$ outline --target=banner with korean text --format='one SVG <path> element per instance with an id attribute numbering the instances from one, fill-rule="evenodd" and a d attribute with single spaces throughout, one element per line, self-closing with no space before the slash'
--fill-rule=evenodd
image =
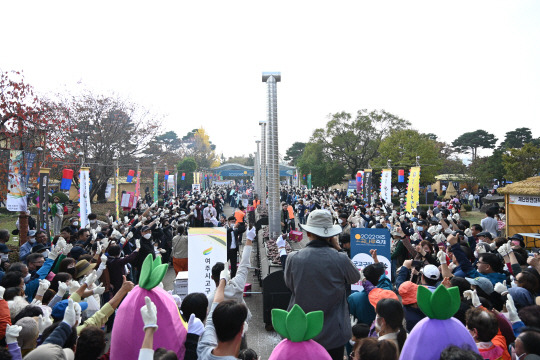
<path id="1" fill-rule="evenodd" d="M 539 207 L 540 205 L 540 196 L 515 195 L 509 195 L 509 201 L 508 203 L 512 205 L 518 205 L 535 206 Z"/>
<path id="2" fill-rule="evenodd" d="M 115 177 L 114 181 L 115 185 L 115 209 L 116 219 L 118 220 L 120 216 L 119 199 L 119 168 L 117 167 L 115 171 Z"/>
<path id="3" fill-rule="evenodd" d="M 135 195 L 137 199 L 140 197 L 140 180 L 141 170 L 138 170 L 137 173 L 136 182 L 135 191 Z"/>
<path id="4" fill-rule="evenodd" d="M 381 198 L 384 199 L 387 204 L 391 204 L 392 186 L 391 188 L 392 170 L 390 169 L 384 169 L 382 170 L 381 179 Z"/>
<path id="5" fill-rule="evenodd" d="M 420 167 L 411 167 L 409 174 L 408 181 L 406 196 L 406 208 L 405 206 L 406 211 L 410 213 L 414 210 L 416 210 L 419 203 L 419 189 L 420 171 Z"/>
<path id="6" fill-rule="evenodd" d="M 363 190 L 363 197 L 365 201 L 369 204 L 371 204 L 372 192 L 372 169 L 365 169 L 364 172 L 364 177 L 363 181 L 364 185 Z"/>
<path id="7" fill-rule="evenodd" d="M 89 223 L 88 216 L 92 211 L 91 209 L 90 188 L 90 183 L 89 172 L 90 168 L 86 167 L 81 167 L 80 172 L 80 208 L 81 228 L 85 228 L 88 223 Z"/>
<path id="8" fill-rule="evenodd" d="M 362 197 L 363 193 L 363 185 L 364 171 L 358 171 L 356 177 L 356 191 L 358 195 L 358 196 Z"/>
<path id="9" fill-rule="evenodd" d="M 215 290 L 215 283 L 211 278 L 211 268 L 218 262 L 223 262 L 228 269 L 227 260 L 227 236 L 226 229 L 222 227 L 194 228 L 189 229 L 188 242 L 188 256 L 189 260 L 188 275 L 188 293 L 198 292 L 207 295 Z"/>
<path id="10" fill-rule="evenodd" d="M 154 172 L 154 179 L 153 196 L 154 202 L 157 202 L 158 200 L 158 171 Z"/>
<path id="11" fill-rule="evenodd" d="M 376 250 L 378 261 L 384 265 L 385 269 L 385 273 L 389 278 L 391 275 L 391 252 L 390 248 L 391 244 L 391 236 L 388 229 L 364 228 L 351 228 L 351 260 L 359 270 L 363 270 L 367 266 L 374 262 L 369 250 Z M 360 281 L 358 283 L 351 285 L 351 290 L 361 291 L 363 288 Z"/>
<path id="12" fill-rule="evenodd" d="M 10 150 L 10 159 L 8 177 L 8 189 L 6 205 L 7 210 L 16 212 L 21 211 L 26 211 L 27 209 L 26 187 L 24 173 L 24 155 L 22 150 Z"/>

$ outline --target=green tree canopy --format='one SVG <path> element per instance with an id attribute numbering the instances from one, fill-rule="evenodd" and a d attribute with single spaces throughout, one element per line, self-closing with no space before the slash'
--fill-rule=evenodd
<path id="1" fill-rule="evenodd" d="M 222 164 L 231 163 L 235 163 L 247 166 L 254 166 L 255 158 L 252 153 L 247 156 L 239 156 L 229 157 L 226 161 L 222 162 Z"/>
<path id="2" fill-rule="evenodd" d="M 177 165 L 177 169 L 180 177 L 178 182 L 180 187 L 190 189 L 193 182 L 193 174 L 198 168 L 197 164 L 194 158 L 190 157 L 186 157 Z M 182 172 L 186 174 L 184 181 L 180 181 Z"/>
<path id="3" fill-rule="evenodd" d="M 505 149 L 518 148 L 522 148 L 525 144 L 531 142 L 533 139 L 531 129 L 524 127 L 521 128 L 518 128 L 512 131 L 507 132 L 505 135 L 505 140 L 501 143 L 500 148 Z"/>
<path id="4" fill-rule="evenodd" d="M 493 179 L 501 179 L 505 177 L 505 170 L 503 164 L 503 155 L 504 151 L 500 149 L 496 149 L 491 156 L 487 157 L 479 157 L 474 160 L 469 166 L 469 174 L 473 176 L 477 180 L 475 181 L 484 185 L 491 185 Z"/>
<path id="5" fill-rule="evenodd" d="M 426 166 L 422 166 L 420 180 L 422 184 L 429 184 L 433 183 L 437 174 L 442 166 L 443 162 L 439 154 L 439 148 L 437 142 L 427 135 L 411 129 L 404 129 L 402 130 L 393 130 L 381 143 L 378 149 L 379 156 L 373 160 L 373 165 L 377 167 L 386 167 L 387 160 L 392 160 L 392 166 L 408 168 L 416 163 L 416 156 L 420 156 L 420 160 L 421 164 L 426 164 Z M 397 182 L 397 172 L 393 175 Z"/>
<path id="6" fill-rule="evenodd" d="M 292 145 L 286 152 L 286 157 L 285 155 L 284 160 L 288 162 L 290 166 L 296 166 L 298 161 L 302 154 L 305 148 L 306 144 L 307 143 L 300 142 L 296 142 L 292 144 Z"/>
<path id="7" fill-rule="evenodd" d="M 456 139 L 452 142 L 452 146 L 454 146 L 455 150 L 466 154 L 471 152 L 473 162 L 477 157 L 477 152 L 479 148 L 494 148 L 497 141 L 497 139 L 494 135 L 487 132 L 484 130 L 480 129 L 473 132 L 468 132 L 461 135 Z"/>
<path id="8" fill-rule="evenodd" d="M 317 187 L 330 186 L 342 182 L 343 178 L 346 173 L 346 169 L 338 162 L 332 160 L 323 150 L 324 146 L 319 143 L 308 143 L 306 146 L 302 155 L 298 160 L 298 165 L 301 175 L 312 173 L 312 186 Z"/>
<path id="9" fill-rule="evenodd" d="M 332 160 L 341 164 L 351 176 L 351 179 L 355 177 L 357 170 L 367 167 L 370 161 L 377 156 L 380 143 L 384 137 L 388 135 L 391 129 L 403 129 L 411 125 L 409 121 L 400 118 L 383 110 L 369 112 L 365 108 L 357 112 L 356 117 L 353 118 L 351 114 L 344 112 L 329 115 L 330 120 L 327 123 L 325 128 L 319 128 L 314 131 L 312 138 L 312 142 L 316 142 L 323 145 L 324 152 Z"/>
<path id="10" fill-rule="evenodd" d="M 514 181 L 520 181 L 539 174 L 540 172 L 540 147 L 529 143 L 527 143 L 520 149 L 509 149 L 509 154 L 502 154 L 502 160 L 507 180 Z"/>

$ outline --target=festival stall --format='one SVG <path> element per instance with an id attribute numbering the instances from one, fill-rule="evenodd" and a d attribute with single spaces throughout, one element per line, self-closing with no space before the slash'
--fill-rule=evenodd
<path id="1" fill-rule="evenodd" d="M 520 234 L 527 237 L 526 247 L 540 247 L 540 238 L 524 234 L 538 235 L 540 228 L 540 176 L 535 176 L 519 182 L 514 183 L 498 189 L 499 193 L 504 195 L 505 199 L 506 217 L 506 232 L 507 236 L 511 236 L 515 234 Z"/>

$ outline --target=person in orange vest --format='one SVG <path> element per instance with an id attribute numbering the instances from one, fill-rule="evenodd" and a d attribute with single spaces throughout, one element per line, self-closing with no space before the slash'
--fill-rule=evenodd
<path id="1" fill-rule="evenodd" d="M 244 208 L 242 204 L 239 204 L 238 210 L 236 210 L 233 216 L 235 217 L 236 223 L 236 227 L 234 231 L 234 233 L 236 244 L 241 244 L 242 235 L 246 230 L 245 219 L 244 221 L 245 215 Z"/>
<path id="2" fill-rule="evenodd" d="M 292 206 L 293 205 L 288 204 L 287 207 L 288 214 L 289 218 L 289 225 L 290 223 L 289 231 L 292 230 L 296 230 L 295 221 L 295 217 L 294 210 Z"/>
<path id="3" fill-rule="evenodd" d="M 257 195 L 254 195 L 253 204 L 254 209 L 256 210 L 257 208 L 260 204 L 260 200 L 259 200 Z"/>
<path id="4" fill-rule="evenodd" d="M 295 225 L 295 221 L 294 212 L 292 206 L 288 204 L 284 201 L 282 204 L 282 210 L 283 208 L 281 219 L 282 229 L 283 233 L 287 233 L 291 230 L 296 229 Z"/>

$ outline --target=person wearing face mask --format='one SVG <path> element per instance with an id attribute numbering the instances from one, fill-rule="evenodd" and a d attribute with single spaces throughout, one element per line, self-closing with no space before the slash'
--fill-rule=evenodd
<path id="1" fill-rule="evenodd" d="M 403 325 L 404 313 L 402 305 L 399 301 L 395 299 L 386 298 L 378 301 L 376 305 L 376 310 L 375 327 L 379 341 L 386 340 L 392 341 L 397 347 L 400 353 L 407 337 L 407 333 Z"/>
<path id="2" fill-rule="evenodd" d="M 138 283 L 139 276 L 142 265 L 148 254 L 151 254 L 153 259 L 155 259 L 155 255 L 153 242 L 151 238 L 152 238 L 152 228 L 146 225 L 142 227 L 141 231 L 140 248 L 138 252 L 138 255 L 135 260 L 133 264 L 136 270 L 134 276 L 135 283 Z"/>
<path id="3" fill-rule="evenodd" d="M 518 336 L 512 349 L 512 360 L 527 360 L 540 359 L 540 331 L 536 328 L 525 328 L 525 330 Z"/>
<path id="4" fill-rule="evenodd" d="M 98 227 L 102 227 L 102 228 L 110 224 L 109 223 L 98 220 L 97 219 L 97 215 L 94 213 L 90 213 L 88 216 L 88 218 L 91 230 L 92 229 L 97 229 Z M 108 214 L 110 213 L 107 213 L 107 217 L 108 219 Z"/>
<path id="5" fill-rule="evenodd" d="M 77 217 L 72 217 L 70 220 L 70 224 L 68 228 L 70 232 L 70 235 L 74 238 L 76 238 L 76 236 L 79 230 L 79 221 Z"/>
<path id="6" fill-rule="evenodd" d="M 123 283 L 123 276 L 126 275 L 125 270 L 125 264 L 133 264 L 137 258 L 139 251 L 138 246 L 132 253 L 127 256 L 121 256 L 121 249 L 119 245 L 113 245 L 109 247 L 108 254 L 106 261 L 106 265 L 109 272 L 112 295 L 114 296 L 118 291 L 121 287 Z M 106 255 L 102 255 L 102 257 Z"/>
<path id="7" fill-rule="evenodd" d="M 24 262 L 26 261 L 26 257 L 31 253 L 32 249 L 36 244 L 36 231 L 31 229 L 28 233 L 28 241 L 21 246 L 20 245 L 19 252 L 19 259 Z"/>
<path id="8" fill-rule="evenodd" d="M 75 259 L 74 259 L 70 257 L 65 257 L 67 258 L 62 259 L 59 265 L 58 272 L 59 273 L 61 272 L 68 273 L 73 277 L 75 277 L 76 272 L 76 268 L 75 267 L 76 263 Z"/>
<path id="9" fill-rule="evenodd" d="M 204 225 L 206 227 L 214 227 L 214 225 L 211 220 L 212 217 L 217 217 L 217 213 L 212 204 L 210 202 L 205 209 L 204 207 L 203 213 Z"/>

